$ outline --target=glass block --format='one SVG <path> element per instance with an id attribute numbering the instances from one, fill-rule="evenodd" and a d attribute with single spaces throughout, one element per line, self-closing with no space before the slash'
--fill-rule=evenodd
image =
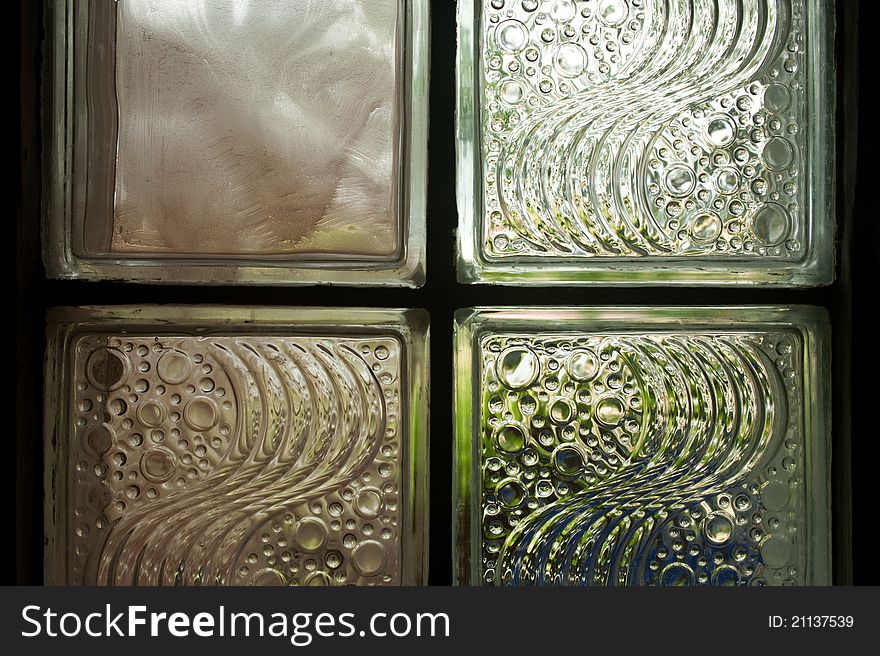
<path id="1" fill-rule="evenodd" d="M 594 585 L 757 586 L 830 584 L 829 428 L 830 414 L 829 324 L 823 309 L 805 307 L 673 308 L 521 308 L 463 309 L 456 317 L 455 580 L 462 585 Z"/>
<path id="2" fill-rule="evenodd" d="M 784 0 L 780 2 L 621 0 L 459 0 L 458 109 L 459 279 L 464 282 L 535 284 L 725 285 L 812 286 L 831 283 L 834 276 L 833 232 L 835 67 L 832 52 L 834 15 L 827 0 Z"/>
<path id="3" fill-rule="evenodd" d="M 46 152 L 48 198 L 44 232 L 44 257 L 50 277 L 160 282 L 419 286 L 424 282 L 426 165 L 428 0 L 340 0 L 332 3 L 280 0 L 196 3 L 185 0 L 54 0 L 49 6 L 49 80 L 44 104 L 51 128 Z"/>
<path id="4" fill-rule="evenodd" d="M 45 578 L 47 585 L 423 585 L 427 575 L 427 313 L 411 310 L 149 307 L 57 308 L 50 313 L 46 403 Z"/>

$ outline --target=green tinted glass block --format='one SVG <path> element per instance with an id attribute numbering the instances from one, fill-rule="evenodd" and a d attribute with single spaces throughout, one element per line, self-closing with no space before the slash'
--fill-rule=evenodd
<path id="1" fill-rule="evenodd" d="M 172 306 L 57 309 L 51 314 L 46 403 L 46 583 L 86 585 L 392 585 L 424 583 L 426 575 L 427 353 L 427 316 L 419 311 L 344 309 L 268 309 Z"/>
<path id="2" fill-rule="evenodd" d="M 833 278 L 834 83 L 834 6 L 826 0 L 785 0 L 780 2 L 621 0 L 459 0 L 458 103 L 459 278 L 463 281 L 508 284 L 653 284 L 806 286 L 828 284 Z"/>
<path id="3" fill-rule="evenodd" d="M 455 569 L 459 584 L 540 585 L 805 585 L 830 583 L 828 422 L 829 418 L 828 322 L 822 310 L 804 307 L 680 308 L 534 308 L 482 308 L 460 311 L 456 320 L 456 512 Z"/>

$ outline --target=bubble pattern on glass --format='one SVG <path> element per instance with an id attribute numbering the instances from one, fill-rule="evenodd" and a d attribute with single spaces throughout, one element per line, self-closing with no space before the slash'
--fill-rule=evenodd
<path id="1" fill-rule="evenodd" d="M 484 0 L 481 36 L 482 85 L 483 249 L 486 256 L 582 258 L 705 256 L 786 260 L 802 256 L 805 241 L 804 134 L 805 9 L 803 0 L 723 0 L 716 2 L 633 0 Z"/>
<path id="2" fill-rule="evenodd" d="M 400 583 L 401 407 L 401 349 L 395 338 L 276 337 L 149 337 L 84 335 L 76 343 L 68 513 L 68 582 L 75 584 L 200 585 L 383 585 Z"/>
<path id="3" fill-rule="evenodd" d="M 537 335 L 488 335 L 481 339 L 481 571 L 484 584 L 523 585 L 762 585 L 803 584 L 806 556 L 797 537 L 805 530 L 801 340 L 794 331 L 758 334 Z"/>

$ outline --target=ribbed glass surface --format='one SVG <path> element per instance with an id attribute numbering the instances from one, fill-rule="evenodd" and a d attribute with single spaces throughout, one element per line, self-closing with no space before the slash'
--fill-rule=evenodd
<path id="1" fill-rule="evenodd" d="M 422 578 L 421 554 L 404 545 L 422 541 L 427 522 L 420 505 L 424 478 L 424 381 L 413 358 L 424 358 L 424 326 L 414 328 L 405 314 L 349 311 L 354 320 L 328 323 L 313 311 L 299 314 L 279 312 L 253 330 L 224 317 L 162 330 L 129 320 L 124 311 L 107 311 L 116 318 L 93 323 L 96 314 L 78 314 L 79 323 L 62 324 L 55 347 L 70 353 L 69 365 L 60 360 L 51 375 L 56 384 L 58 439 L 51 443 L 48 508 L 53 521 L 49 559 L 55 583 L 120 585 L 397 585 Z M 175 323 L 187 317 L 186 308 L 157 313 Z M 296 327 L 296 321 L 318 322 L 310 328 Z"/>
<path id="2" fill-rule="evenodd" d="M 683 326 L 659 325 L 673 313 L 631 310 L 614 312 L 541 309 L 478 312 L 459 328 L 459 362 L 472 357 L 471 379 L 459 378 L 457 412 L 466 413 L 473 402 L 474 420 L 470 431 L 461 422 L 459 467 L 469 468 L 474 478 L 466 491 L 472 505 L 470 538 L 473 573 L 482 583 L 510 585 L 791 585 L 820 581 L 828 573 L 814 566 L 828 556 L 814 520 L 816 512 L 825 518 L 826 463 L 818 462 L 826 436 L 811 423 L 812 362 L 817 355 L 811 335 L 812 317 L 806 312 L 799 327 L 767 311 L 764 323 L 756 312 L 750 324 L 724 326 L 721 313 L 678 311 Z M 657 326 L 638 327 L 641 313 Z"/>
<path id="3" fill-rule="evenodd" d="M 827 187 L 828 180 L 818 176 L 832 152 L 813 149 L 827 137 L 821 118 L 834 103 L 815 103 L 830 83 L 821 59 L 824 14 L 820 3 L 803 0 L 724 0 L 720 2 L 633 0 L 489 0 L 460 4 L 459 99 L 473 98 L 473 105 L 461 103 L 459 177 L 474 178 L 473 188 L 461 189 L 464 276 L 511 282 L 646 281 L 639 271 L 663 270 L 668 280 L 696 283 L 797 282 L 796 264 L 812 260 L 815 247 L 830 270 L 830 249 L 815 236 L 830 228 L 833 219 L 822 203 L 815 205 L 810 189 Z M 738 271 L 754 272 L 738 279 Z"/>

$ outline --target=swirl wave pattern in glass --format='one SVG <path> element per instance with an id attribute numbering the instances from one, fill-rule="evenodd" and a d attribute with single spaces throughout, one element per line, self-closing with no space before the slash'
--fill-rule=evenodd
<path id="1" fill-rule="evenodd" d="M 740 281 L 729 273 L 753 271 L 744 280 L 767 283 L 830 282 L 831 251 L 824 237 L 832 218 L 826 200 L 810 197 L 815 187 L 827 188 L 828 152 L 814 148 L 825 143 L 827 125 L 813 116 L 828 85 L 823 46 L 825 18 L 822 4 L 805 0 L 725 0 L 721 2 L 638 0 L 485 0 L 470 12 L 465 1 L 460 12 L 462 48 L 459 87 L 471 83 L 465 70 L 473 60 L 479 93 L 468 115 L 466 92 L 460 87 L 460 135 L 465 142 L 460 151 L 460 194 L 466 194 L 462 207 L 462 270 L 464 279 L 553 282 L 651 280 L 646 271 L 666 273 L 664 282 L 718 283 Z M 805 272 L 804 262 L 823 271 Z"/>
<path id="2" fill-rule="evenodd" d="M 334 335 L 305 331 L 283 334 L 200 334 L 200 330 L 161 331 L 121 330 L 119 325 L 100 331 L 79 327 L 66 338 L 70 361 L 65 415 L 60 421 L 68 440 L 54 470 L 67 494 L 51 500 L 57 515 L 55 582 L 74 584 L 141 585 L 394 585 L 417 581 L 420 575 L 404 550 L 409 510 L 421 491 L 413 488 L 406 472 L 414 455 L 409 427 L 408 359 L 419 340 L 406 344 L 400 330 L 337 327 Z"/>
<path id="3" fill-rule="evenodd" d="M 544 311 L 546 324 L 517 327 L 524 313 L 497 311 L 505 319 L 477 328 L 486 313 L 469 318 L 472 353 L 472 388 L 460 389 L 459 404 L 470 394 L 477 410 L 473 428 L 459 428 L 459 467 L 472 468 L 473 488 L 459 491 L 471 497 L 469 569 L 459 562 L 459 576 L 486 584 L 515 585 L 785 585 L 826 583 L 828 550 L 822 527 L 827 520 L 825 463 L 821 463 L 825 436 L 811 423 L 816 391 L 809 379 L 816 347 L 809 330 L 779 319 L 727 327 L 720 320 L 701 328 L 663 326 L 610 328 L 606 319 L 615 313 L 596 311 L 580 325 L 548 330 L 554 319 L 577 318 L 571 311 Z"/>

